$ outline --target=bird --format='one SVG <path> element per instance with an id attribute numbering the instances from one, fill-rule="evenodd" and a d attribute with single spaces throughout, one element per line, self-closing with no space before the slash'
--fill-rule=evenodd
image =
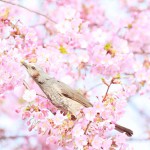
<path id="1" fill-rule="evenodd" d="M 50 77 L 50 75 L 48 73 L 44 72 L 44 70 L 36 64 L 34 63 L 28 63 L 24 61 L 21 61 L 22 64 L 26 69 L 28 73 L 41 89 L 45 94 L 47 98 L 51 101 L 52 104 L 60 110 L 65 113 L 69 113 L 76 117 L 78 111 L 80 111 L 82 107 L 83 108 L 93 107 L 93 104 L 83 95 L 78 91 L 72 88 L 68 85 L 60 81 L 53 77 Z M 133 135 L 133 131 L 125 127 L 118 124 L 115 124 L 115 129 L 120 132 L 125 134 L 130 137 Z"/>

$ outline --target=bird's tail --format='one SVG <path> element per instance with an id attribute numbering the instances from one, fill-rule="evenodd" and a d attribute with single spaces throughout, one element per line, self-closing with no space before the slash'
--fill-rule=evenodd
<path id="1" fill-rule="evenodd" d="M 117 124 L 115 124 L 115 129 L 120 132 L 123 133 L 125 132 L 127 136 L 131 137 L 133 135 L 133 131 L 127 128 Z"/>

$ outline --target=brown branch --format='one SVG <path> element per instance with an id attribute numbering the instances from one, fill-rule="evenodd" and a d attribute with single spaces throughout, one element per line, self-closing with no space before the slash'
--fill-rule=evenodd
<path id="1" fill-rule="evenodd" d="M 102 85 L 102 83 L 98 83 L 100 84 L 97 84 L 86 91 L 86 93 L 96 88 L 101 85 Z"/>
<path id="2" fill-rule="evenodd" d="M 150 52 L 146 52 L 142 51 L 143 52 L 133 52 L 133 54 L 140 55 L 150 55 Z"/>
<path id="3" fill-rule="evenodd" d="M 30 89 L 25 80 L 24 79 L 23 84 L 25 87 L 25 88 L 29 90 Z M 42 95 L 36 93 L 36 95 L 42 97 L 46 99 L 48 99 L 48 98 Z"/>
<path id="4" fill-rule="evenodd" d="M 102 101 L 103 103 L 105 101 L 108 94 L 108 92 L 110 88 L 111 84 L 112 86 L 113 78 L 109 84 L 108 84 L 106 92 L 104 97 Z"/>
<path id="5" fill-rule="evenodd" d="M 86 128 L 84 134 L 87 134 L 88 129 L 90 125 L 92 122 L 93 121 L 89 121 L 89 123 L 88 123 Z"/>
<path id="6" fill-rule="evenodd" d="M 0 0 L 1 2 L 6 3 L 12 5 L 17 6 L 24 9 L 28 11 L 36 14 L 45 18 L 51 22 L 55 23 L 56 25 L 56 22 L 48 17 L 48 16 L 37 11 L 33 10 L 30 9 L 26 7 L 19 4 L 18 4 L 4 0 Z"/>
<path id="7" fill-rule="evenodd" d="M 0 136 L 0 140 L 10 139 L 23 138 L 30 138 L 31 136 L 35 136 L 33 135 L 28 136 L 30 135 L 17 135 L 15 136 Z"/>
<path id="8" fill-rule="evenodd" d="M 132 138 L 127 141 L 133 142 L 132 141 L 134 142 L 135 141 L 149 141 L 150 139 L 150 138 L 142 138 L 144 139 L 136 138 Z"/>
<path id="9" fill-rule="evenodd" d="M 111 85 L 113 83 L 114 79 L 114 77 L 109 84 L 105 84 L 107 85 L 107 90 L 103 99 L 102 102 L 104 102 L 106 98 Z M 84 134 L 86 134 L 89 127 L 92 122 L 93 121 L 89 121 L 89 123 L 88 123 L 86 128 Z M 91 89 L 95 88 L 101 84 L 102 83 L 100 83 L 96 85 L 92 88 L 89 90 L 93 90 Z"/>
<path id="10" fill-rule="evenodd" d="M 29 89 L 29 87 L 26 81 L 24 79 L 23 84 L 26 89 Z"/>

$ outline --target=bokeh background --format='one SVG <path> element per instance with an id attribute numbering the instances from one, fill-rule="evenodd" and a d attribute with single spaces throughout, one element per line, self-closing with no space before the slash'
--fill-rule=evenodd
<path id="1" fill-rule="evenodd" d="M 29 132 L 26 123 L 22 119 L 20 114 L 16 113 L 14 106 L 15 100 L 12 99 L 11 93 L 7 92 L 7 99 L 4 103 L 0 103 L 1 107 L 0 108 L 0 132 L 1 136 L 5 131 L 5 136 L 10 138 L 5 138 L 2 136 L 0 140 L 0 150 L 16 150 L 22 147 L 17 145 L 23 145 L 25 150 L 26 148 L 24 144 L 26 142 L 27 145 L 31 145 L 32 149 L 49 149 L 49 147 L 42 147 L 38 142 L 36 138 L 36 132 Z M 119 122 L 119 123 L 132 129 L 133 129 L 134 133 L 133 137 L 128 140 L 129 145 L 131 149 L 140 150 L 150 150 L 150 103 L 149 90 L 143 94 L 139 92 L 128 99 L 128 104 L 125 109 L 126 111 L 123 117 Z M 41 34 L 41 38 L 45 37 L 46 31 L 42 24 L 45 20 L 45 15 L 43 18 L 40 14 L 46 14 L 50 13 L 54 6 L 52 4 L 46 7 L 50 9 L 44 10 L 46 1 L 40 0 L 22 0 L 2 1 L 0 0 L 0 9 L 5 9 L 6 7 L 10 8 L 13 14 L 14 20 L 19 20 L 23 25 L 34 28 Z M 118 0 L 99 0 L 100 6 L 101 4 L 101 8 L 105 13 L 105 15 L 116 27 L 130 18 L 132 18 L 130 12 L 128 12 L 128 9 L 131 8 L 135 11 L 135 16 L 137 11 L 150 13 L 150 0 L 122 0 L 122 2 Z M 144 58 L 150 59 L 149 52 L 148 49 L 146 54 L 141 55 L 137 53 L 137 59 L 139 63 L 143 63 Z M 92 79 L 86 84 L 89 88 L 94 86 L 94 84 L 97 79 Z M 141 18 L 141 22 L 149 20 L 149 16 L 145 13 Z M 146 32 L 150 36 L 149 31 L 147 27 L 143 26 L 143 30 L 140 32 Z M 106 90 L 103 87 L 97 86 L 97 90 L 104 91 Z M 47 23 L 47 28 L 53 24 L 54 23 Z M 82 88 L 82 84 L 79 83 L 78 86 Z M 56 2 L 53 0 L 48 2 L 51 3 Z M 55 16 L 49 16 L 49 18 L 55 18 Z M 122 5 L 126 5 L 126 7 L 119 7 Z M 20 5 L 25 7 L 25 9 L 20 7 Z M 12 5 L 11 3 L 15 3 L 17 5 Z M 31 136 L 30 139 L 25 136 Z M 41 140 L 40 142 L 42 143 L 46 142 Z M 89 2 L 85 0 L 85 4 Z M 113 31 L 115 28 L 112 28 Z"/>

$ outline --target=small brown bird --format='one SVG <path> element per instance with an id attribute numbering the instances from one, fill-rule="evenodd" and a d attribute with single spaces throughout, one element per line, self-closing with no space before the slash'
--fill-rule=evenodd
<path id="1" fill-rule="evenodd" d="M 76 117 L 76 113 L 78 110 L 79 112 L 81 108 L 86 107 L 92 107 L 93 105 L 80 93 L 76 90 L 73 89 L 64 83 L 55 79 L 51 77 L 46 73 L 38 66 L 37 65 L 32 63 L 28 63 L 22 62 L 22 63 L 26 68 L 29 74 L 33 79 L 39 86 L 44 93 L 54 106 L 66 113 L 69 111 L 70 113 Z M 122 133 L 125 132 L 127 136 L 131 136 L 133 135 L 133 131 L 129 129 L 124 127 L 117 124 L 115 124 L 115 129 L 120 132 Z"/>

